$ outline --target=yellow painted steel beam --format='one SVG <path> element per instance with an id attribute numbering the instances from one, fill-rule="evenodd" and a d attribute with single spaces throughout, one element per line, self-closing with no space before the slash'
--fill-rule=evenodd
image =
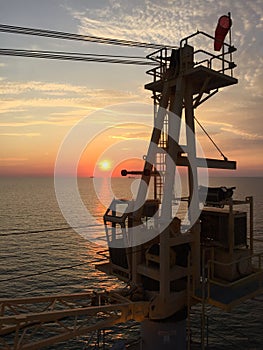
<path id="1" fill-rule="evenodd" d="M 26 313 L 24 309 L 21 313 L 8 316 L 0 316 L 0 344 L 2 343 L 1 349 L 32 350 L 37 349 L 80 336 L 106 327 L 110 327 L 116 324 L 134 320 L 140 322 L 148 317 L 149 309 L 149 303 L 145 301 L 132 302 L 117 293 L 111 293 L 112 302 L 120 299 L 123 303 L 95 306 L 81 307 L 70 309 L 57 310 L 38 312 L 30 312 Z M 57 297 L 29 298 L 23 299 L 26 305 L 37 303 L 41 300 L 42 302 L 51 300 L 55 301 Z M 8 334 L 9 339 L 12 334 L 13 332 L 13 341 L 11 345 L 5 340 L 4 336 Z M 15 299 L 14 306 L 22 307 L 21 299 Z M 12 310 L 12 300 L 6 300 L 5 304 Z M 34 334 L 41 331 L 41 338 L 34 338 Z M 71 296 L 63 296 L 70 301 Z M 19 311 L 14 309 L 15 314 Z M 78 295 L 81 297 L 86 295 Z"/>

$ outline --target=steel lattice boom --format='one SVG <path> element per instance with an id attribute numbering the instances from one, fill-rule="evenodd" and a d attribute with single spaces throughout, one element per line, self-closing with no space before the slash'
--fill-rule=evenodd
<path id="1" fill-rule="evenodd" d="M 1 349 L 31 350 L 36 349 L 83 335 L 86 335 L 94 331 L 132 320 L 141 321 L 148 315 L 149 303 L 144 301 L 133 302 L 128 298 L 122 295 L 118 292 L 106 292 L 104 293 L 83 293 L 42 297 L 11 299 L 0 299 L 1 310 L 0 325 L 0 339 Z"/>

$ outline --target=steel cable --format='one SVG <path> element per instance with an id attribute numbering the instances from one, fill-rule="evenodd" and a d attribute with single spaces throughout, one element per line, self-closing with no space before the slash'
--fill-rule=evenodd
<path id="1" fill-rule="evenodd" d="M 26 57 L 48 59 L 62 60 L 83 61 L 90 62 L 111 63 L 120 64 L 152 66 L 158 65 L 156 63 L 144 60 L 128 59 L 124 58 L 125 56 L 101 55 L 94 54 L 72 53 L 68 52 L 48 51 L 33 50 L 17 49 L 8 49 L 0 48 L 0 55 Z M 125 57 L 134 58 L 131 56 L 127 56 Z"/>
<path id="2" fill-rule="evenodd" d="M 37 36 L 54 38 L 59 39 L 73 40 L 91 42 L 106 44 L 113 45 L 125 46 L 156 49 L 161 49 L 165 47 L 170 48 L 175 48 L 168 45 L 163 45 L 159 44 L 142 42 L 129 40 L 119 39 L 86 35 L 76 34 L 65 32 L 58 31 L 24 27 L 0 24 L 0 32 L 4 32 L 9 33 L 30 35 Z"/>

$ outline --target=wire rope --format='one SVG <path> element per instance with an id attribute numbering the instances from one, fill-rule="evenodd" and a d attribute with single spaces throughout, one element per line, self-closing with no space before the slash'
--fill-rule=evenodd
<path id="1" fill-rule="evenodd" d="M 106 55 L 90 54 L 76 53 L 53 51 L 34 50 L 18 49 L 12 49 L 0 48 L 0 55 L 25 57 L 36 58 L 48 59 L 63 60 L 82 61 L 91 62 L 110 63 L 121 64 L 154 66 L 158 64 L 148 61 L 144 57 L 144 60 L 138 60 L 131 56 L 120 56 Z"/>
<path id="2" fill-rule="evenodd" d="M 202 130 L 212 143 L 224 159 L 226 161 L 229 159 L 226 157 L 218 146 L 212 138 L 205 129 L 202 125 L 197 119 L 194 115 L 194 118 L 199 126 Z"/>
<path id="3" fill-rule="evenodd" d="M 165 47 L 170 48 L 176 48 L 173 46 L 165 45 L 128 40 L 103 37 L 87 35 L 77 34 L 66 32 L 33 28 L 0 24 L 0 32 L 4 32 L 8 33 L 29 35 L 45 37 L 60 39 L 73 40 L 91 42 L 106 44 L 112 45 L 125 46 L 145 48 L 157 49 L 161 49 Z"/>
<path id="4" fill-rule="evenodd" d="M 33 230 L 13 232 L 2 233 L 1 232 L 0 237 L 5 237 L 14 235 L 15 236 L 19 235 L 34 234 L 41 233 L 54 232 L 68 230 L 72 230 L 80 228 L 89 228 L 94 227 L 99 225 L 87 225 L 89 226 L 84 226 L 72 227 L 68 226 L 64 227 L 47 229 L 43 230 Z"/>

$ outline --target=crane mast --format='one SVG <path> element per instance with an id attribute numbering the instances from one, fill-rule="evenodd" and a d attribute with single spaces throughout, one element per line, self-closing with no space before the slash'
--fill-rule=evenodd
<path id="1" fill-rule="evenodd" d="M 153 92 L 154 102 L 158 107 L 154 120 L 154 125 L 150 143 L 141 175 L 141 180 L 137 196 L 134 202 L 113 200 L 109 208 L 104 215 L 104 220 L 109 247 L 110 257 L 110 271 L 121 279 L 127 281 L 131 280 L 134 285 L 144 290 L 147 300 L 150 300 L 149 320 L 162 320 L 162 328 L 165 321 L 172 318 L 173 322 L 167 326 L 174 330 L 178 321 L 186 320 L 188 303 L 189 286 L 194 284 L 197 289 L 200 285 L 200 231 L 201 227 L 199 219 L 201 203 L 199 199 L 198 167 L 208 167 L 228 169 L 234 169 L 236 165 L 234 161 L 197 158 L 196 149 L 195 124 L 194 110 L 201 103 L 202 96 L 206 93 L 206 99 L 210 97 L 220 88 L 237 83 L 237 79 L 226 74 L 224 69 L 220 71 L 213 70 L 211 66 L 206 67 L 194 61 L 194 48 L 189 45 L 188 38 L 182 41 L 179 49 L 173 50 L 168 58 L 166 49 L 160 49 L 147 57 L 156 61 L 161 65 L 147 72 L 153 76 L 153 82 L 144 87 Z M 178 217 L 173 215 L 174 188 L 176 172 L 178 166 L 186 166 L 188 177 L 188 228 L 184 233 L 181 229 L 181 221 Z M 186 139 L 186 145 L 180 145 L 179 140 L 183 118 L 185 127 Z M 155 180 L 154 185 L 154 198 L 148 199 L 147 194 L 152 176 Z M 126 205 L 126 209 L 120 217 L 117 213 L 120 205 Z M 226 64 L 224 55 L 219 57 L 213 56 L 222 62 L 222 66 Z M 145 326 L 149 334 L 153 324 L 148 320 L 149 325 Z M 153 349 L 153 342 L 144 349 Z M 123 175 L 134 173 L 124 170 Z M 229 67 L 233 67 L 233 63 L 229 62 Z M 235 50 L 229 46 L 231 53 Z"/>
<path id="2" fill-rule="evenodd" d="M 179 349 L 186 349 L 186 320 L 192 305 L 205 298 L 207 292 L 210 297 L 210 303 L 226 309 L 232 308 L 214 294 L 217 279 L 233 282 L 249 275 L 252 280 L 259 277 L 253 274 L 248 258 L 253 252 L 253 244 L 252 223 L 250 227 L 250 239 L 249 246 L 245 235 L 238 237 L 236 231 L 242 229 L 236 224 L 238 216 L 243 217 L 243 229 L 247 232 L 245 212 L 234 212 L 234 205 L 249 205 L 250 223 L 253 215 L 252 200 L 249 196 L 243 201 L 232 200 L 233 188 L 212 188 L 201 186 L 198 176 L 198 168 L 229 169 L 236 170 L 236 162 L 228 160 L 223 154 L 223 159 L 213 159 L 197 156 L 195 125 L 196 121 L 194 112 L 197 107 L 213 96 L 222 88 L 237 84 L 237 79 L 232 75 L 235 64 L 232 60 L 232 54 L 237 50 L 230 44 L 223 43 L 223 52 L 218 55 L 202 50 L 195 51 L 193 46 L 189 46 L 189 41 L 196 36 L 203 36 L 216 41 L 218 39 L 199 31 L 181 40 L 180 47 L 169 54 L 165 48 L 152 53 L 149 58 L 160 64 L 146 73 L 153 77 L 153 82 L 146 84 L 145 88 L 153 93 L 155 109 L 153 132 L 142 172 L 123 170 L 122 175 L 141 174 L 141 180 L 136 199 L 132 201 L 118 200 L 114 199 L 104 216 L 104 221 L 109 248 L 109 265 L 100 267 L 124 281 L 131 281 L 134 286 L 143 291 L 143 299 L 149 301 L 149 315 L 147 320 L 142 323 L 144 350 L 161 348 L 164 340 L 152 335 L 163 332 L 170 337 L 165 349 L 173 349 L 175 345 Z M 174 189 L 178 167 L 186 167 L 188 180 L 188 197 L 177 198 L 177 202 L 187 201 L 187 225 L 183 228 L 178 213 L 174 214 Z M 227 222 L 225 227 L 218 230 L 228 231 L 223 239 L 213 226 L 212 232 L 209 220 L 221 220 L 223 216 Z M 221 292 L 231 295 L 230 299 L 234 304 L 238 293 L 238 283 L 235 291 L 222 286 Z M 239 263 L 238 259 L 245 261 L 244 275 L 235 271 Z M 152 177 L 154 181 L 154 198 L 148 198 L 149 186 Z M 184 126 L 185 144 L 180 144 L 180 132 Z M 214 281 L 207 286 L 205 282 L 212 273 Z M 199 61 L 195 58 L 201 53 L 205 56 Z M 229 268 L 233 273 L 227 274 Z M 118 210 L 122 206 L 127 209 Z"/>

